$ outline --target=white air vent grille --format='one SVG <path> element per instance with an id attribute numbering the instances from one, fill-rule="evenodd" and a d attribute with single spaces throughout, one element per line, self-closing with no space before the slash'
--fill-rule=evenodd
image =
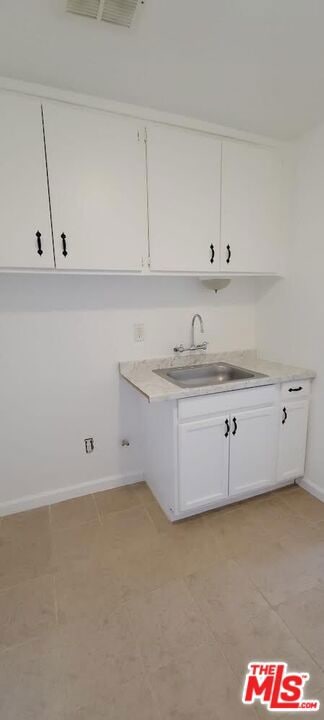
<path id="1" fill-rule="evenodd" d="M 99 11 L 100 4 L 100 0 L 68 0 L 67 5 L 67 10 L 70 12 L 85 16 L 92 18 L 97 19 Z"/>
<path id="2" fill-rule="evenodd" d="M 105 0 L 103 7 L 102 20 L 125 26 L 130 27 L 139 0 Z"/>
<path id="3" fill-rule="evenodd" d="M 67 10 L 73 13 L 108 22 L 127 27 L 131 25 L 139 0 L 67 0 Z"/>

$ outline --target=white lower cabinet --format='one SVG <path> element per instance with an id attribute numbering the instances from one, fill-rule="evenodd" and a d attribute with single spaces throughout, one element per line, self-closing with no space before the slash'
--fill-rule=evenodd
<path id="1" fill-rule="evenodd" d="M 278 472 L 278 480 L 282 482 L 296 479 L 304 475 L 307 433 L 309 402 L 307 398 L 299 401 L 283 402 L 281 408 L 281 417 L 279 443 Z"/>
<path id="2" fill-rule="evenodd" d="M 261 408 L 238 411 L 232 418 L 232 431 L 230 445 L 230 460 L 229 493 L 232 496 L 246 492 L 251 492 L 255 488 L 259 490 L 262 486 L 272 485 L 275 481 L 277 444 L 277 411 L 275 406 L 269 406 Z"/>
<path id="3" fill-rule="evenodd" d="M 182 512 L 196 507 L 201 507 L 225 498 L 252 492 L 274 484 L 276 480 L 277 432 L 277 408 L 273 405 L 259 408 L 237 411 L 206 419 L 202 419 L 179 424 L 179 507 Z"/>
<path id="4" fill-rule="evenodd" d="M 186 511 L 221 500 L 228 495 L 229 442 L 229 423 L 227 415 L 222 415 L 211 418 L 179 424 L 179 502 L 181 510 Z"/>
<path id="5" fill-rule="evenodd" d="M 287 383 L 187 398 L 167 403 L 152 403 L 145 408 L 146 462 L 145 477 L 155 496 L 170 519 L 174 520 L 262 493 L 294 480 L 303 475 L 305 461 L 310 382 L 292 385 Z"/>

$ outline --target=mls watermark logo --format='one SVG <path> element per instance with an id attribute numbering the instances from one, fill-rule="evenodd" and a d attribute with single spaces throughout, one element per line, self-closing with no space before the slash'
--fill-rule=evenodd
<path id="1" fill-rule="evenodd" d="M 308 673 L 288 672 L 288 665 L 284 662 L 275 662 L 253 661 L 249 663 L 243 690 L 242 702 L 247 705 L 251 705 L 257 701 L 266 706 L 269 711 L 274 712 L 318 712 L 321 703 L 317 700 L 304 699 L 304 688 L 310 677 Z"/>

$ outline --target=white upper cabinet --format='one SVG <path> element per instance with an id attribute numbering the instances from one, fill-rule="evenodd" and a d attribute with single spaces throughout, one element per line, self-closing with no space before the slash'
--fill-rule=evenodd
<path id="1" fill-rule="evenodd" d="M 225 141 L 222 146 L 222 188 L 221 231 L 221 269 L 228 272 L 271 273 L 279 272 L 280 268 L 279 264 L 281 239 L 280 205 L 281 189 L 281 163 L 278 151 L 245 143 Z"/>
<path id="2" fill-rule="evenodd" d="M 151 267 L 152 271 L 205 273 L 219 271 L 220 231 L 220 191 L 221 145 L 218 139 L 212 136 L 185 129 L 159 125 L 151 125 L 147 130 L 148 205 L 149 209 L 149 228 Z"/>
<path id="3" fill-rule="evenodd" d="M 144 135 L 137 120 L 111 115 L 104 112 L 56 103 L 46 103 L 44 107 L 45 131 L 48 162 L 56 262 L 58 268 L 72 270 L 140 271 L 147 255 L 147 203 Z"/>
<path id="4" fill-rule="evenodd" d="M 47 269 L 54 267 L 54 259 L 50 221 L 41 107 L 40 101 L 4 92 L 0 97 L 0 267 L 5 268 Z"/>
<path id="5" fill-rule="evenodd" d="M 281 213 L 282 167 L 278 151 L 249 143 L 219 139 L 214 135 L 184 128 L 148 122 L 146 144 L 143 120 L 61 102 L 47 101 L 43 103 L 44 123 L 43 127 L 41 100 L 3 91 L 0 96 L 0 268 L 49 269 L 80 271 L 142 272 L 150 264 L 151 272 L 204 274 L 235 273 L 280 273 L 280 255 L 282 248 Z M 49 198 L 52 212 L 53 239 L 50 214 Z"/>

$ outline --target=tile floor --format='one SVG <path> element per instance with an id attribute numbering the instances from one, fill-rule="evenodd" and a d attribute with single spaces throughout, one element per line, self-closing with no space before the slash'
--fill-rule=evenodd
<path id="1" fill-rule="evenodd" d="M 324 700 L 324 505 L 296 486 L 173 525 L 168 522 L 145 484 L 139 484 L 0 519 L 0 718 L 6 720 L 236 720 L 272 717 L 264 708 L 244 708 L 239 700 L 246 664 L 253 659 L 285 659 L 293 669 L 311 673 L 306 695 Z M 324 717 L 323 709 L 315 717 Z"/>

